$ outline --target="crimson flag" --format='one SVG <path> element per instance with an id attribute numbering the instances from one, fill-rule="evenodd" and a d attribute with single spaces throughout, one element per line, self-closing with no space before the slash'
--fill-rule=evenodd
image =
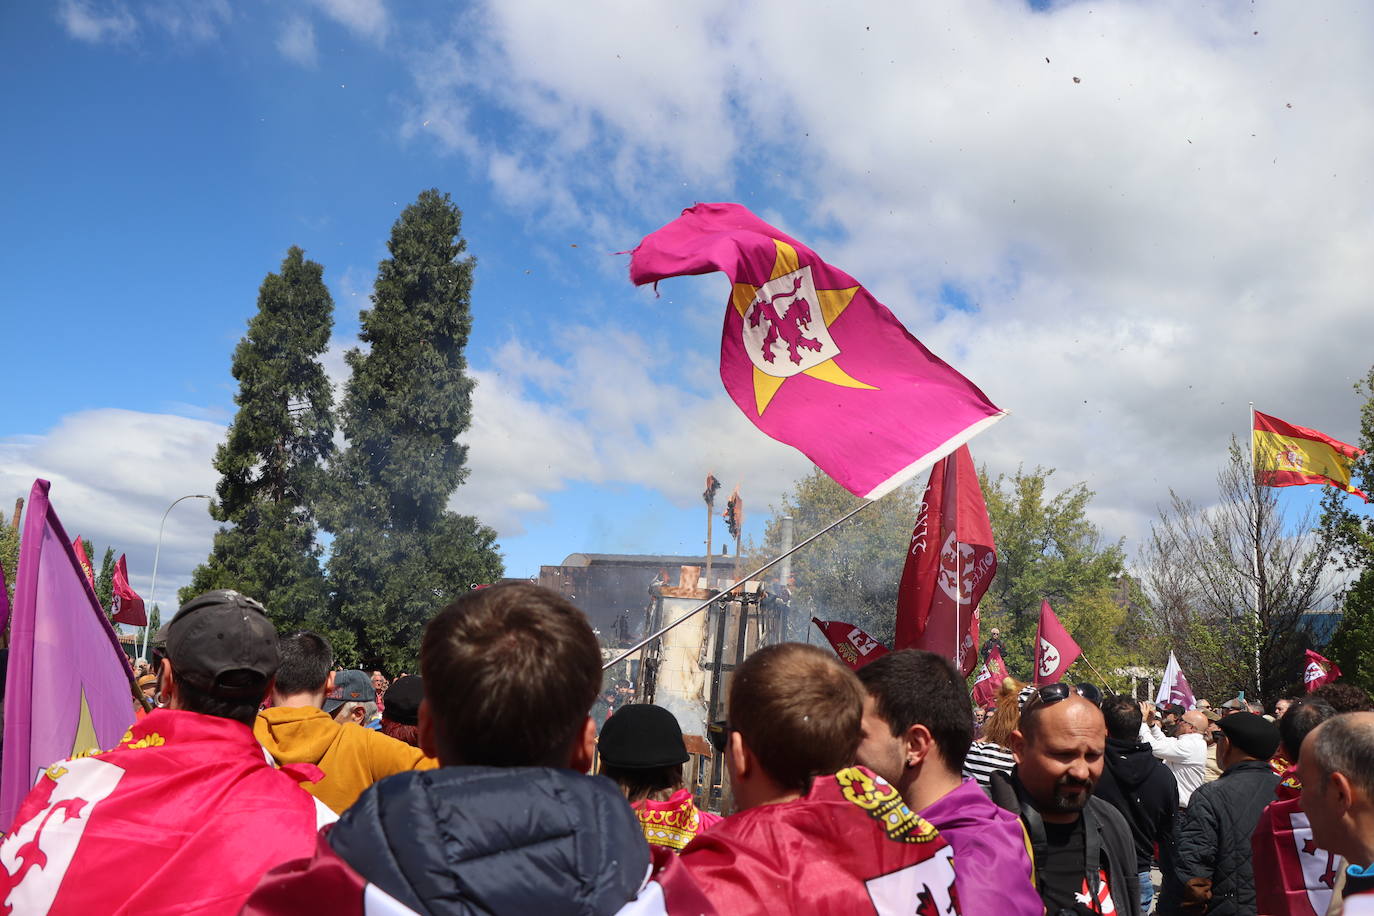
<path id="1" fill-rule="evenodd" d="M 1055 615 L 1048 601 L 1043 600 L 1037 635 L 1036 661 L 1034 684 L 1039 686 L 1057 682 L 1081 654 L 1080 648 Z"/>
<path id="2" fill-rule="evenodd" d="M 113 599 L 112 608 L 114 622 L 142 627 L 148 626 L 148 620 L 143 599 L 133 590 L 128 581 L 125 555 L 121 554 L 115 565 L 112 584 Z"/>
<path id="3" fill-rule="evenodd" d="M 972 696 L 976 705 L 985 708 L 995 705 L 1002 682 L 1010 675 L 1001 656 L 1000 650 L 993 646 L 980 669 L 973 688 Z"/>
<path id="4" fill-rule="evenodd" d="M 852 669 L 857 670 L 867 663 L 890 652 L 887 648 L 860 628 L 851 624 L 838 621 L 823 621 L 813 616 L 812 621 L 830 643 L 842 661 Z"/>
<path id="5" fill-rule="evenodd" d="M 73 547 L 79 564 L 91 586 L 93 590 L 95 587 L 95 577 L 90 560 L 83 545 L 82 539 L 79 534 L 73 542 Z"/>
<path id="6" fill-rule="evenodd" d="M 979 601 L 993 580 L 997 565 L 994 538 L 977 475 L 967 446 L 963 446 L 934 465 L 914 528 L 898 594 L 895 649 L 920 648 L 949 657 L 964 677 L 973 672 L 977 659 Z"/>
<path id="7" fill-rule="evenodd" d="M 1339 667 L 1318 653 L 1308 649 L 1306 653 L 1306 666 L 1304 676 L 1304 680 L 1306 692 L 1312 692 L 1324 685 L 1338 679 L 1341 674 Z"/>

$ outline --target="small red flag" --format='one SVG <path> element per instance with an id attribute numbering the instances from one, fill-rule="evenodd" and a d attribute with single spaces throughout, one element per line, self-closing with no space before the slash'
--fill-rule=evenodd
<path id="1" fill-rule="evenodd" d="M 917 517 L 898 594 L 895 648 L 921 648 L 950 658 L 966 678 L 977 664 L 978 604 L 993 579 L 997 565 L 993 533 L 970 452 L 965 445 L 935 464 Z"/>
<path id="2" fill-rule="evenodd" d="M 114 568 L 112 587 L 113 597 L 112 609 L 114 622 L 138 626 L 148 626 L 148 621 L 143 600 L 129 585 L 126 567 L 126 557 L 122 553 Z"/>
<path id="3" fill-rule="evenodd" d="M 1338 679 L 1341 674 L 1339 667 L 1318 653 L 1308 649 L 1306 653 L 1306 664 L 1304 678 L 1306 692 L 1312 692 L 1324 685 Z"/>
<path id="4" fill-rule="evenodd" d="M 84 548 L 81 536 L 78 535 L 73 542 L 73 546 L 79 563 L 93 590 L 95 587 L 95 577 L 92 566 Z"/>
<path id="5" fill-rule="evenodd" d="M 860 628 L 851 624 L 839 621 L 823 621 L 813 616 L 812 621 L 830 643 L 842 661 L 852 669 L 857 670 L 867 663 L 888 653 L 888 649 Z"/>
<path id="6" fill-rule="evenodd" d="M 1043 600 L 1037 636 L 1036 666 L 1034 684 L 1039 686 L 1057 682 L 1081 653 L 1080 648 L 1055 615 L 1048 601 Z"/>
<path id="7" fill-rule="evenodd" d="M 986 708 L 995 705 L 1001 685 L 1009 673 L 1002 658 L 1000 650 L 993 646 L 979 671 L 974 686 L 972 696 L 976 705 Z"/>

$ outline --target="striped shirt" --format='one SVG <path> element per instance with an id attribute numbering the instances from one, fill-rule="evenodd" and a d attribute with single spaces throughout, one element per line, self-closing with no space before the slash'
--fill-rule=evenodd
<path id="1" fill-rule="evenodd" d="M 1010 751 L 997 744 L 988 742 L 973 742 L 965 759 L 963 770 L 963 776 L 975 779 L 984 790 L 988 790 L 990 786 L 990 777 L 993 772 L 998 771 L 1009 774 L 1014 764 L 1014 759 Z"/>

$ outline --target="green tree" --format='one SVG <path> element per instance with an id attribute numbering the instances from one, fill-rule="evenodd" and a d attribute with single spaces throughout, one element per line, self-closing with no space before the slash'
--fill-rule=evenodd
<path id="1" fill-rule="evenodd" d="M 115 552 L 113 547 L 107 546 L 96 580 L 95 589 L 97 597 L 109 617 L 113 618 L 113 576 L 115 564 Z"/>
<path id="2" fill-rule="evenodd" d="M 894 634 L 897 593 L 922 491 L 920 484 L 908 484 L 883 497 L 832 532 L 795 554 L 792 560 L 792 601 L 786 638 L 805 641 L 813 629 L 809 618 L 836 619 L 855 624 L 883 643 L 891 645 Z M 817 468 L 785 494 L 766 526 L 763 550 L 749 557 L 744 565 L 754 569 L 781 552 L 781 518 L 792 515 L 797 540 L 825 527 L 855 506 L 859 500 Z"/>
<path id="3" fill-rule="evenodd" d="M 20 541 L 20 533 L 18 529 L 7 523 L 0 522 L 0 568 L 3 568 L 8 598 L 12 603 L 15 582 Z"/>
<path id="4" fill-rule="evenodd" d="M 1162 509 L 1142 556 L 1144 578 L 1151 601 L 1152 620 L 1158 634 L 1167 640 L 1199 695 L 1221 696 L 1241 689 L 1268 702 L 1295 689 L 1301 680 L 1303 650 L 1312 644 L 1309 631 L 1302 625 L 1301 616 L 1318 605 L 1328 593 L 1322 578 L 1330 556 L 1331 539 L 1313 531 L 1312 519 L 1287 520 L 1279 509 L 1275 489 L 1256 484 L 1249 452 L 1232 438 L 1227 462 L 1218 474 L 1218 502 L 1202 508 L 1171 492 L 1171 505 Z"/>
<path id="5" fill-rule="evenodd" d="M 238 382 L 237 411 L 213 463 L 221 477 L 209 512 L 223 525 L 215 535 L 211 554 L 179 594 L 182 601 L 213 588 L 234 588 L 261 600 L 280 630 L 309 625 L 325 628 L 328 594 L 316 537 L 316 508 L 324 481 L 324 463 L 333 453 L 332 390 L 319 358 L 328 346 L 334 305 L 322 278 L 322 265 L 305 259 L 301 248 L 290 247 L 278 273 L 269 273 L 260 287 L 257 310 L 233 355 L 232 374 Z"/>
<path id="6" fill-rule="evenodd" d="M 994 626 L 1003 630 L 1004 658 L 1011 673 L 1026 679 L 1032 672 L 1035 639 L 1042 601 L 1048 599 L 1057 616 L 1074 637 L 1089 660 L 1102 672 L 1135 661 L 1133 647 L 1122 639 L 1128 627 L 1127 609 L 1132 605 L 1131 583 L 1124 577 L 1124 542 L 1104 543 L 1100 530 L 1085 516 L 1094 493 L 1081 482 L 1050 496 L 1049 480 L 1055 470 L 1039 467 L 990 478 L 985 468 L 979 473 L 997 548 L 998 570 L 980 605 L 981 626 L 984 637 Z M 1085 663 L 1076 663 L 1073 675 L 1096 681 L 1088 672 Z"/>
<path id="7" fill-rule="evenodd" d="M 1374 692 L 1374 518 L 1367 510 L 1358 513 L 1351 507 L 1357 504 L 1344 492 L 1332 487 L 1323 495 L 1321 529 L 1332 540 L 1334 565 L 1338 573 L 1348 578 L 1349 583 L 1337 596 L 1342 614 L 1341 622 L 1330 643 L 1328 655 L 1342 670 L 1343 678 Z M 1374 485 L 1374 372 L 1374 367 L 1353 386 L 1362 399 L 1359 444 L 1366 452 L 1354 462 L 1352 483 L 1367 494 Z"/>
<path id="8" fill-rule="evenodd" d="M 473 381 L 468 375 L 464 351 L 471 328 L 470 298 L 474 261 L 460 236 L 461 212 L 444 193 L 428 189 L 394 223 L 388 245 L 390 257 L 380 263 L 370 309 L 362 310 L 360 339 L 369 349 L 353 349 L 345 356 L 351 372 L 339 418 L 348 445 L 331 466 L 334 485 L 325 523 L 335 537 L 328 565 L 338 646 L 344 654 L 355 653 L 359 663 L 390 670 L 413 668 L 423 627 L 437 610 L 473 585 L 501 577 L 502 565 L 494 531 L 474 518 L 447 510 L 450 498 L 466 477 L 466 448 L 456 440 L 469 428 Z"/>
<path id="9" fill-rule="evenodd" d="M 151 646 L 161 625 L 160 614 L 160 606 L 154 602 L 147 611 L 149 625 L 146 629 L 151 631 L 147 641 Z M 145 628 L 139 626 L 135 631 L 135 652 L 143 647 L 145 636 Z"/>

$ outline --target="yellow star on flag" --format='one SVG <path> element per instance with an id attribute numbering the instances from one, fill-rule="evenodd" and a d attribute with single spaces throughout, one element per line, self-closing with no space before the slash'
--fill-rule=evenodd
<path id="1" fill-rule="evenodd" d="M 745 345 L 753 362 L 753 384 L 758 415 L 762 415 L 773 398 L 790 377 L 803 374 L 818 380 L 849 388 L 877 390 L 876 386 L 855 379 L 836 363 L 833 355 L 798 370 L 779 375 L 760 366 L 760 362 L 747 339 Z M 775 260 L 769 279 L 759 286 L 745 283 L 734 283 L 730 300 L 743 321 L 765 286 L 785 277 L 805 271 L 809 283 L 809 268 L 801 268 L 795 247 L 783 241 L 773 239 L 776 250 Z M 814 289 L 823 324 L 827 329 L 848 307 L 860 287 L 855 286 L 845 289 Z M 836 356 L 841 351 L 832 341 L 827 340 L 830 349 Z M 748 327 L 746 322 L 745 327 L 746 339 Z"/>

